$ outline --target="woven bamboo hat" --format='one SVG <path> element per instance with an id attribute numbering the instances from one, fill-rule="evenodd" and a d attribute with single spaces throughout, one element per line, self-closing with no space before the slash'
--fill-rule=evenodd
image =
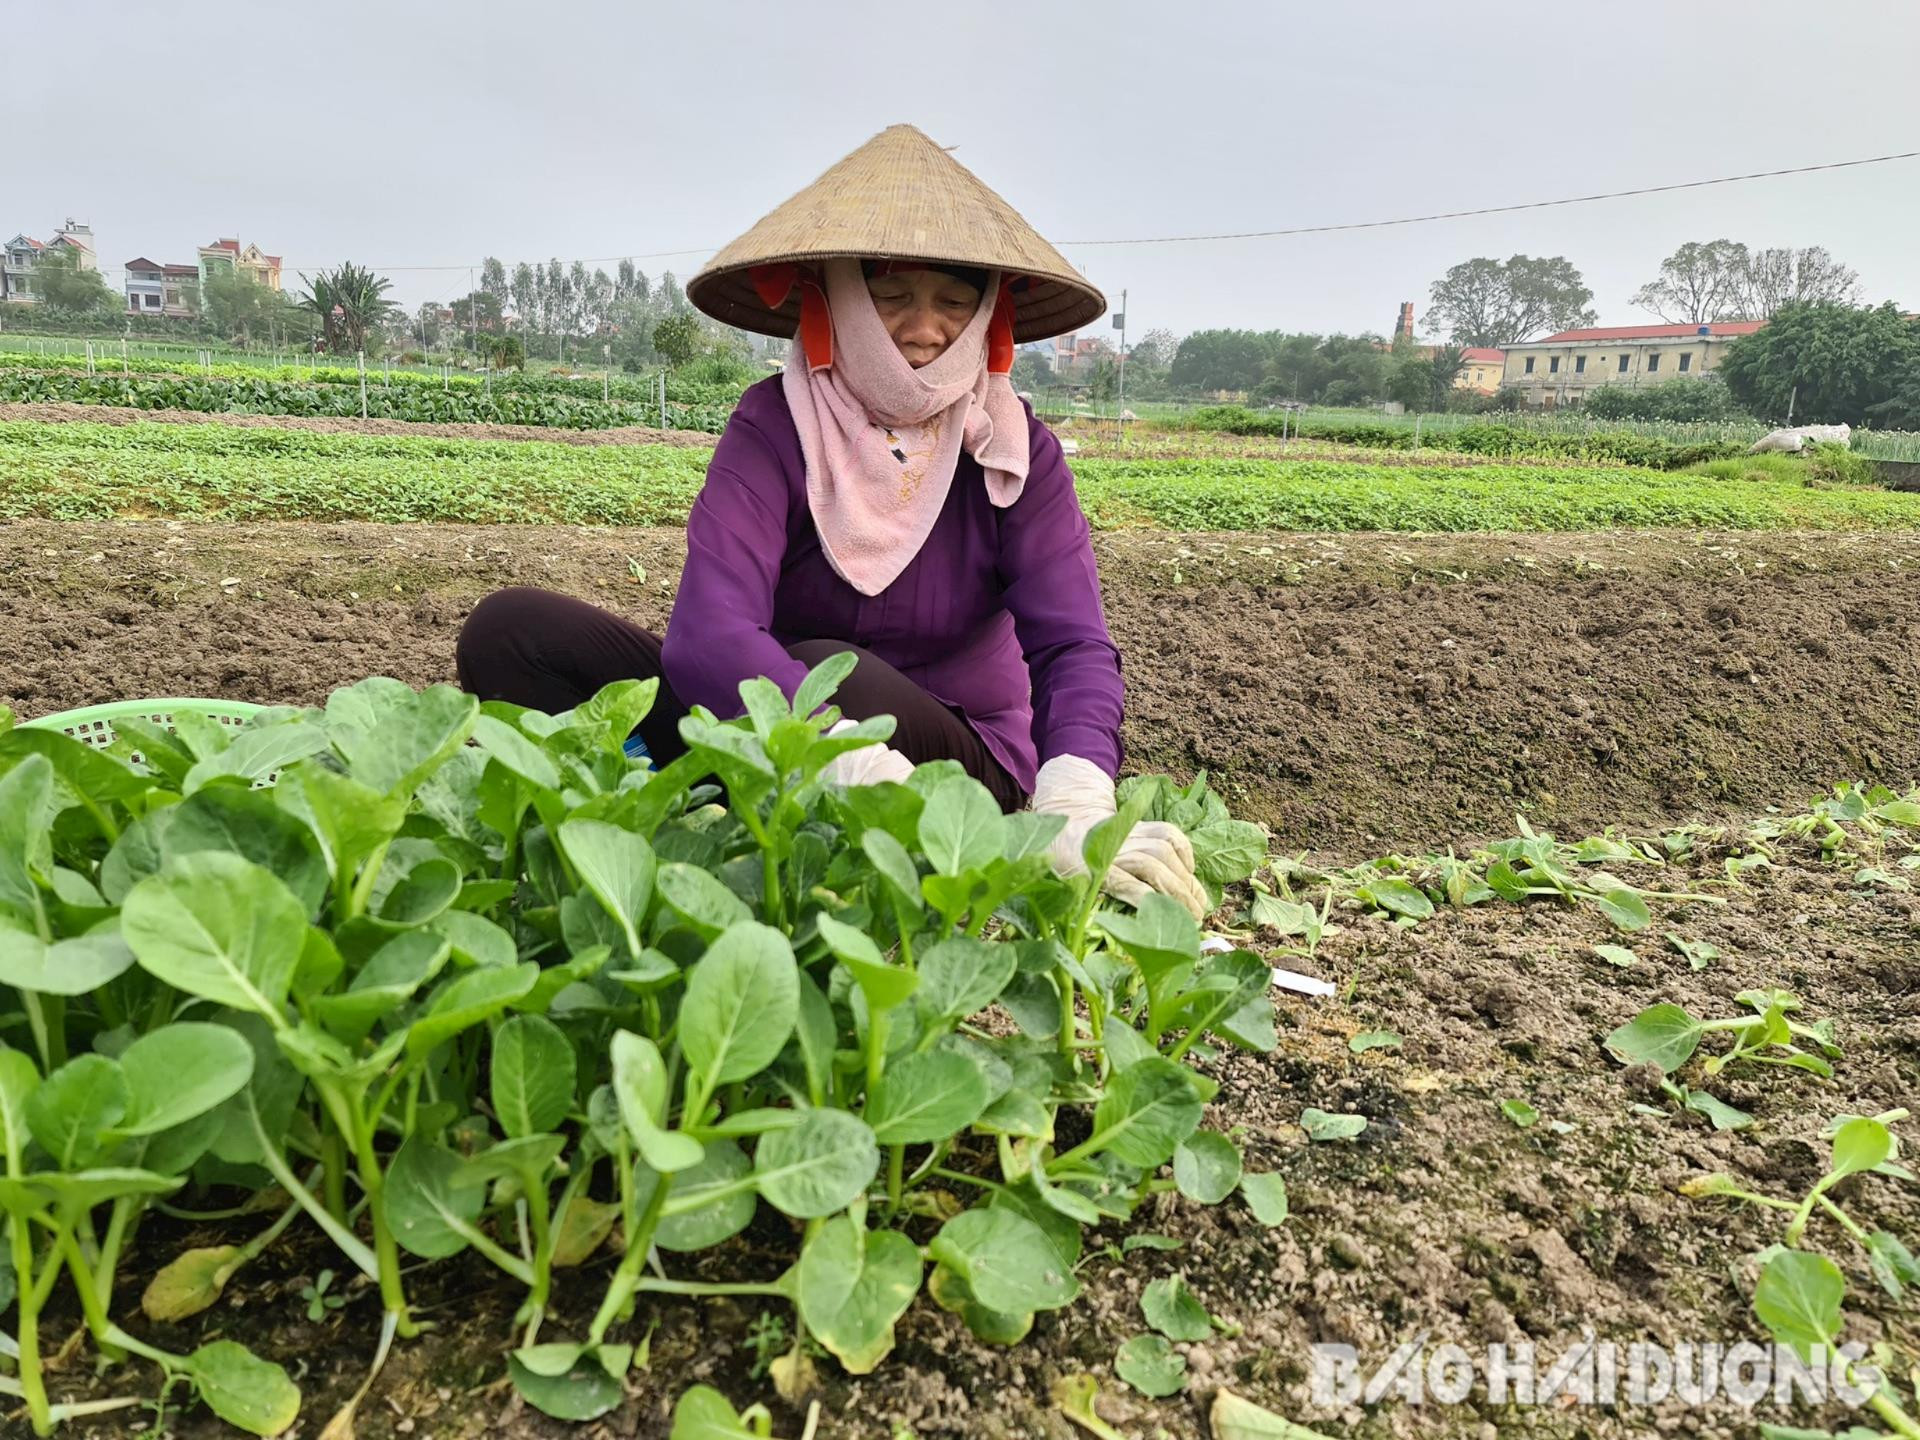
<path id="1" fill-rule="evenodd" d="M 797 286 L 786 290 L 777 278 L 778 268 L 841 256 L 926 261 L 996 269 L 1027 278 L 1014 292 L 1014 339 L 1022 343 L 1076 330 L 1106 312 L 1106 298 L 1000 197 L 917 128 L 903 124 L 890 127 L 847 156 L 716 254 L 687 286 L 687 298 L 707 315 L 735 327 L 781 337 L 794 336 L 802 310 Z"/>

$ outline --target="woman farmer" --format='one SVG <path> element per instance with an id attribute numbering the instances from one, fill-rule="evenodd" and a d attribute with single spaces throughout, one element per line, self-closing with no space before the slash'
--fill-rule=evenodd
<path id="1" fill-rule="evenodd" d="M 687 287 L 690 301 L 723 323 L 797 340 L 782 374 L 747 389 L 721 437 L 687 526 L 688 558 L 664 638 L 579 600 L 530 588 L 499 591 L 476 606 L 458 641 L 460 683 L 476 694 L 557 713 L 621 678 L 659 677 L 659 699 L 639 733 L 658 764 L 683 752 L 676 725 L 693 703 L 725 716 L 741 713 L 738 684 L 765 675 L 791 697 L 810 668 L 840 650 L 859 658 L 835 699 L 849 723 L 887 713 L 898 722 L 892 741 L 838 758 L 828 778 L 843 785 L 902 779 L 919 762 L 955 759 L 1010 811 L 1023 805 L 1067 819 L 1053 852 L 1060 873 L 1079 871 L 1086 832 L 1114 812 L 1123 700 L 1119 658 L 1107 629 L 1089 533 L 1059 443 L 1010 390 L 1014 343 L 1073 330 L 1105 311 L 1105 299 L 994 193 L 912 126 L 895 126 L 868 142 L 719 253 Z M 1137 825 L 1105 885 L 1131 903 L 1156 890 L 1203 914 L 1189 843 L 1176 826 Z"/>

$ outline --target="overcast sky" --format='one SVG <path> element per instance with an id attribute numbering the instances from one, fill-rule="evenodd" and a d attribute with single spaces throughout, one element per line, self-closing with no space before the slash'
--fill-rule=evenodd
<path id="1" fill-rule="evenodd" d="M 93 224 L 110 284 L 130 257 L 192 262 L 196 245 L 230 234 L 287 257 L 290 273 L 352 258 L 389 274 L 407 305 L 464 292 L 478 260 L 635 256 L 646 272 L 689 274 L 715 248 L 889 122 L 917 123 L 1057 241 L 1276 229 L 1500 205 L 1920 149 L 1920 4 L 1898 0 L 1618 0 L 1519 8 L 1497 3 L 980 0 L 945 7 L 874 0 L 710 0 L 696 4 L 390 0 L 217 6 L 63 0 L 15 8 L 0 44 L 0 90 L 11 136 L 0 155 L 0 230 L 45 236 L 67 215 Z M 1381 332 L 1451 264 L 1476 255 L 1565 254 L 1584 272 L 1603 323 L 1646 322 L 1629 297 L 1678 243 L 1724 235 L 1756 245 L 1823 245 L 1860 272 L 1867 295 L 1920 309 L 1920 159 L 1659 196 L 1350 234 L 1167 245 L 1062 246 L 1112 300 L 1131 292 L 1129 332 L 1221 326 Z"/>

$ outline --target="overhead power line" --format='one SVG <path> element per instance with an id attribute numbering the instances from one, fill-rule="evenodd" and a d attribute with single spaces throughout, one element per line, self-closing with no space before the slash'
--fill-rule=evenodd
<path id="1" fill-rule="evenodd" d="M 1848 160 L 1774 169 L 1691 181 L 1639 187 L 1554 199 L 1447 211 L 1391 219 L 1298 226 L 1262 230 L 1162 236 L 1054 240 L 1054 245 L 1072 247 L 1181 244 L 1282 237 L 1407 226 L 1440 221 L 1570 206 L 1820 172 L 1834 171 L 1920 158 L 1920 149 Z M 708 246 L 666 251 L 597 257 L 581 257 L 580 264 L 601 264 L 710 254 L 719 247 Z M 369 267 L 380 272 L 455 272 L 478 268 L 474 262 L 438 265 L 377 265 Z M 288 263 L 286 268 L 302 268 Z"/>
<path id="2" fill-rule="evenodd" d="M 1059 240 L 1055 245 L 1092 246 L 1187 243 L 1288 236 L 1404 226 L 1446 220 L 1584 204 L 1600 201 L 1709 187 L 1755 180 L 1880 164 L 1920 157 L 1920 150 L 1851 160 L 1786 168 L 1693 181 L 1650 186 L 1556 199 L 1442 212 L 1394 219 L 1292 227 L 1254 231 L 1115 239 Z"/>

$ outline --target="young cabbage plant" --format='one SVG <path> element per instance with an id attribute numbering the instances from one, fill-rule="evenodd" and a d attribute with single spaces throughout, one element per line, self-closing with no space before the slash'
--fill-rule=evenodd
<path id="1" fill-rule="evenodd" d="M 1823 1367 L 1831 1363 L 1838 1347 L 1846 1289 L 1845 1280 L 1838 1267 L 1826 1257 L 1782 1246 L 1767 1260 L 1758 1281 L 1752 1303 L 1756 1315 L 1778 1343 L 1790 1347 L 1807 1365 Z M 1910 1440 L 1920 1440 L 1920 1423 L 1903 1408 L 1890 1381 L 1883 1375 L 1873 1381 L 1850 1363 L 1846 1368 L 1848 1382 L 1869 1391 L 1866 1403 L 1892 1433 Z"/>
<path id="2" fill-rule="evenodd" d="M 1789 991 L 1777 989 L 1743 991 L 1736 998 L 1755 1014 L 1700 1021 L 1678 1005 L 1663 1003 L 1649 1007 L 1605 1037 L 1605 1049 L 1624 1065 L 1655 1064 L 1668 1077 L 1679 1071 L 1694 1057 L 1705 1037 L 1726 1033 L 1734 1042 L 1728 1051 L 1707 1055 L 1701 1066 L 1709 1077 L 1739 1063 L 1799 1069 L 1828 1079 L 1833 1073 L 1829 1061 L 1842 1053 L 1828 1020 L 1810 1024 L 1790 1018 L 1801 1009 L 1801 1001 Z M 1805 1050 L 1796 1041 L 1814 1047 Z"/>
<path id="3" fill-rule="evenodd" d="M 839 789 L 824 778 L 833 758 L 893 733 L 884 717 L 833 736 L 833 692 L 855 661 L 842 655 L 813 670 L 790 700 L 764 680 L 743 685 L 740 720 L 697 710 L 681 722 L 688 754 L 655 771 L 623 751 L 657 687 L 624 681 L 560 716 L 376 678 L 239 728 L 181 715 L 173 729 L 130 722 L 110 755 L 52 736 L 0 729 L 0 993 L 29 1047 L 4 1062 L 36 1105 L 17 1122 L 23 1318 L 36 1318 L 58 1270 L 76 1275 L 102 1353 L 145 1353 L 106 1314 L 116 1264 L 148 1198 L 185 1182 L 282 1187 L 292 1207 L 252 1243 L 181 1255 L 151 1294 L 163 1312 L 192 1314 L 296 1215 L 312 1220 L 380 1293 L 388 1332 L 415 1333 L 402 1267 L 475 1251 L 526 1288 L 510 1374 L 531 1404 L 580 1419 L 617 1405 L 633 1351 L 619 1328 L 649 1294 L 734 1295 L 791 1303 L 793 1350 L 774 1369 L 788 1390 L 804 1384 L 810 1347 L 863 1374 L 891 1351 L 895 1326 L 923 1288 L 985 1337 L 1008 1342 L 1076 1295 L 1082 1226 L 1125 1218 L 1149 1195 L 1174 1187 L 1200 1204 L 1242 1193 L 1265 1224 L 1286 1218 L 1279 1176 L 1245 1175 L 1233 1139 L 1198 1127 L 1213 1087 L 1189 1062 L 1225 1044 L 1262 1051 L 1276 1044 L 1264 962 L 1245 952 L 1202 957 L 1198 928 L 1177 904 L 1152 896 L 1136 913 L 1105 904 L 1099 884 L 1133 825 L 1149 814 L 1189 827 L 1209 887 L 1243 880 L 1264 857 L 1264 836 L 1233 821 L 1203 783 L 1128 782 L 1118 814 L 1086 837 L 1087 874 L 1060 879 L 1047 861 L 1058 818 L 1002 814 L 986 789 L 949 761 L 918 767 L 904 782 Z M 775 1277 L 679 1278 L 674 1257 L 713 1249 L 745 1229 L 764 1202 L 797 1226 L 797 1256 Z M 625 1250 L 579 1339 L 545 1336 L 555 1270 L 581 1263 L 617 1229 Z M 197 1096 L 194 1110 L 116 1112 L 116 1075 L 127 1090 Z M 228 1407 L 216 1353 L 162 1360 Z M 160 1059 L 167 1068 L 205 1084 L 142 1085 Z M 94 1175 L 79 1203 L 48 1176 Z M 64 1097 L 97 1127 L 62 1123 Z M 163 1051 L 194 1039 L 193 1062 Z"/>
<path id="4" fill-rule="evenodd" d="M 1903 1108 L 1873 1117 L 1839 1116 L 1827 1130 L 1831 1151 L 1827 1170 L 1798 1202 L 1753 1192 L 1722 1172 L 1698 1176 L 1682 1185 L 1682 1193 L 1695 1197 L 1722 1197 L 1787 1214 L 1783 1243 L 1798 1248 L 1816 1211 L 1830 1217 L 1866 1254 L 1873 1277 L 1894 1301 L 1902 1301 L 1908 1288 L 1920 1284 L 1920 1263 L 1898 1237 L 1885 1229 L 1867 1230 L 1834 1199 L 1831 1193 L 1840 1182 L 1856 1174 L 1875 1173 L 1911 1181 L 1912 1173 L 1899 1163 L 1899 1145 L 1889 1126 L 1908 1114 Z"/>
<path id="5" fill-rule="evenodd" d="M 252 1051 L 237 1034 L 218 1025 L 178 1021 L 140 1037 L 114 1058 L 98 1052 L 76 1057 L 43 1078 L 27 1054 L 0 1045 L 0 1141 L 5 1147 L 5 1175 L 0 1177 L 0 1204 L 9 1225 L 18 1379 L 0 1387 L 24 1399 L 35 1434 L 50 1434 L 57 1420 L 81 1411 L 51 1405 L 44 1383 L 38 1322 L 63 1267 L 71 1278 L 89 1333 L 109 1360 L 136 1354 L 187 1380 L 216 1414 L 251 1433 L 273 1435 L 291 1423 L 299 1408 L 299 1393 L 280 1367 L 256 1359 L 235 1342 L 217 1342 L 184 1357 L 157 1349 L 124 1332 L 108 1315 L 115 1265 L 144 1201 L 176 1190 L 212 1137 L 206 1119 L 251 1079 Z M 110 1214 L 103 1239 L 93 1221 L 104 1208 Z"/>
<path id="6" fill-rule="evenodd" d="M 1489 845 L 1466 860 L 1451 853 L 1413 858 L 1390 856 L 1344 873 L 1345 887 L 1362 906 L 1391 916 L 1400 924 L 1415 924 L 1429 917 L 1440 903 L 1459 909 L 1499 899 L 1518 904 L 1544 899 L 1594 906 L 1618 931 L 1635 932 L 1651 923 L 1650 900 L 1724 905 L 1723 896 L 1637 887 L 1602 867 L 1609 865 L 1658 866 L 1668 858 L 1654 843 L 1607 834 L 1569 843 L 1533 829 L 1524 817 L 1516 817 L 1518 835 Z"/>

